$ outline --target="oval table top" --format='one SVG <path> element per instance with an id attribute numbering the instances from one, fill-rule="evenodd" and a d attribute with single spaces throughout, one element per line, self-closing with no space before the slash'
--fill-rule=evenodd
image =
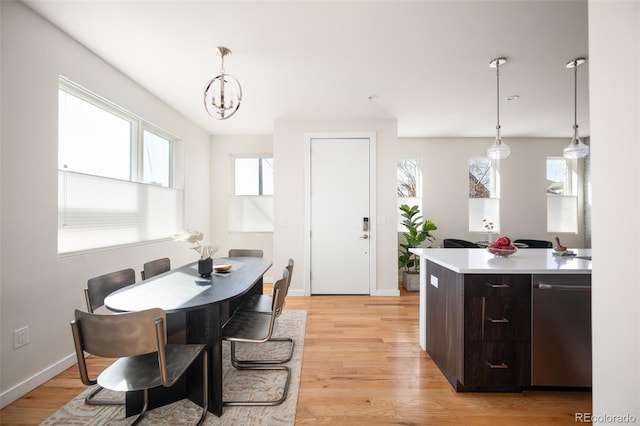
<path id="1" fill-rule="evenodd" d="M 225 301 L 241 295 L 249 291 L 252 287 L 273 264 L 270 260 L 259 257 L 229 257 L 214 259 L 214 266 L 218 264 L 232 264 L 230 272 L 213 272 L 210 277 L 206 278 L 201 277 L 198 272 L 198 262 L 191 263 L 113 292 L 105 298 L 105 306 L 114 311 L 123 312 L 137 311 L 159 307 L 168 313 L 192 310 L 208 305 Z"/>

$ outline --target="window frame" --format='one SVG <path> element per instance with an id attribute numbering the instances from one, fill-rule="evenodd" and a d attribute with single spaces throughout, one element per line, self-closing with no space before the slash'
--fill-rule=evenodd
<path id="1" fill-rule="evenodd" d="M 271 160 L 272 166 L 275 170 L 274 160 L 273 155 L 265 154 L 255 154 L 251 155 L 232 155 L 232 161 L 231 194 L 234 196 L 272 196 L 275 194 L 264 194 L 264 173 L 260 173 L 263 169 L 262 164 L 263 160 Z M 237 194 L 236 191 L 237 187 L 236 182 L 236 176 L 237 160 L 244 160 L 250 160 L 257 159 L 259 164 L 258 169 L 258 194 Z"/>
<path id="2" fill-rule="evenodd" d="M 549 184 L 546 185 L 545 192 L 547 204 L 546 211 L 547 215 L 546 226 L 547 233 L 558 233 L 579 234 L 579 198 L 578 159 L 569 159 L 559 156 L 547 156 L 545 160 L 545 181 L 549 181 L 547 173 L 550 159 L 556 161 L 561 160 L 565 162 L 565 176 L 562 194 L 556 194 L 549 192 Z"/>
<path id="3" fill-rule="evenodd" d="M 184 216 L 184 191 L 181 185 L 185 181 L 177 176 L 176 164 L 180 140 L 170 133 L 119 106 L 94 92 L 74 82 L 65 76 L 59 74 L 58 85 L 58 94 L 62 97 L 64 92 L 129 123 L 129 179 L 120 179 L 108 176 L 69 169 L 61 156 L 64 136 L 59 129 L 58 136 L 58 232 L 58 257 L 66 257 L 109 249 L 124 247 L 169 239 L 183 228 Z M 94 178 L 104 183 L 111 181 L 114 188 L 127 182 L 137 188 L 142 199 L 135 204 L 125 206 L 136 210 L 140 219 L 129 228 L 129 235 L 122 233 L 119 242 L 114 243 L 106 239 L 92 238 L 90 244 L 79 245 L 68 242 L 72 240 L 81 241 L 76 236 L 85 231 L 88 239 L 92 232 L 105 233 L 110 229 L 117 231 L 122 226 L 108 214 L 111 209 L 99 210 L 94 209 L 89 199 L 84 206 L 76 203 L 71 206 L 67 205 L 68 190 L 66 178 L 75 175 L 74 179 Z M 169 142 L 169 155 L 167 163 L 168 184 L 144 183 L 144 157 L 145 131 Z M 172 209 L 165 215 L 151 214 L 149 209 L 159 208 L 153 204 L 160 197 L 164 199 L 169 196 Z M 72 216 L 85 218 L 90 222 L 71 224 L 66 221 L 72 208 Z M 169 222 L 159 222 L 161 216 Z M 98 219 L 104 220 L 97 226 Z M 163 209 L 168 208 L 165 202 Z M 165 235 L 160 238 L 159 233 Z"/>

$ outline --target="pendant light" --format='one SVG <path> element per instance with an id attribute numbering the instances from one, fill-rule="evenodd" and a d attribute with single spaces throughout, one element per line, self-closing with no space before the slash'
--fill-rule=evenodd
<path id="1" fill-rule="evenodd" d="M 563 151 L 563 155 L 565 158 L 572 159 L 582 158 L 589 154 L 589 146 L 584 144 L 580 139 L 578 135 L 577 114 L 577 68 L 586 62 L 586 58 L 577 58 L 565 64 L 567 68 L 573 68 L 574 72 L 574 123 L 573 127 L 574 131 L 573 137 L 570 144 Z"/>
<path id="2" fill-rule="evenodd" d="M 500 125 L 500 120 L 499 107 L 500 103 L 499 82 L 499 67 L 507 62 L 506 58 L 497 58 L 490 62 L 490 68 L 496 68 L 497 90 L 497 115 L 496 136 L 494 144 L 487 150 L 487 156 L 491 159 L 503 159 L 508 157 L 510 153 L 510 148 L 502 141 L 500 133 L 501 126 Z"/>
<path id="3" fill-rule="evenodd" d="M 232 54 L 231 50 L 225 47 L 217 47 L 216 51 L 221 57 L 221 65 L 220 74 L 212 79 L 206 84 L 204 92 L 204 105 L 208 114 L 217 119 L 222 120 L 229 118 L 238 110 L 242 99 L 242 90 L 239 81 L 231 75 L 225 74 L 224 63 L 224 57 Z"/>

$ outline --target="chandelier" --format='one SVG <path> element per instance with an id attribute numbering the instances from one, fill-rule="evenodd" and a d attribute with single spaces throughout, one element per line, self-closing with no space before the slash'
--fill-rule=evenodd
<path id="1" fill-rule="evenodd" d="M 239 82 L 236 78 L 229 74 L 225 74 L 224 65 L 224 58 L 232 53 L 227 47 L 217 47 L 216 51 L 221 57 L 221 63 L 220 74 L 208 82 L 205 87 L 204 94 L 204 103 L 207 113 L 214 118 L 221 120 L 227 119 L 236 113 L 239 107 L 242 99 L 242 90 Z"/>

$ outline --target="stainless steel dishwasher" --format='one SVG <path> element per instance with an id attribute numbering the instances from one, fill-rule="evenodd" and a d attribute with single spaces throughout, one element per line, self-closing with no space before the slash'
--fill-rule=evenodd
<path id="1" fill-rule="evenodd" d="M 591 305 L 591 274 L 554 274 L 550 275 L 534 274 L 532 293 L 532 386 L 574 387 L 592 387 Z"/>

